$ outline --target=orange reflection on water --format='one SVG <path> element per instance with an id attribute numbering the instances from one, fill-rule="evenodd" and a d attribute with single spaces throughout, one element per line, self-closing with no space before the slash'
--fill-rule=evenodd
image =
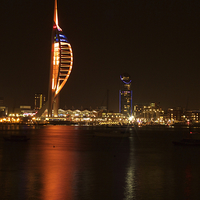
<path id="1" fill-rule="evenodd" d="M 65 199 L 73 199 L 73 193 L 72 195 L 73 187 L 73 175 L 75 171 L 74 162 L 74 157 L 75 155 L 72 151 L 66 151 L 68 150 L 64 147 L 70 143 L 70 141 L 67 141 L 67 137 L 62 138 L 62 134 L 57 137 L 55 133 L 56 132 L 50 132 L 54 130 L 54 127 L 50 127 L 51 130 L 48 129 L 48 137 L 45 137 L 45 145 L 44 143 L 45 148 L 42 152 L 41 166 L 42 178 L 41 182 L 43 186 L 41 193 L 42 199 L 46 200 Z M 59 133 L 58 127 L 56 127 L 56 128 Z M 62 132 L 62 127 L 60 131 Z"/>

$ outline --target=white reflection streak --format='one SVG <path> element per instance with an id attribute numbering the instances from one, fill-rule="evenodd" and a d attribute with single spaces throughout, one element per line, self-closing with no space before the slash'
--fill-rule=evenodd
<path id="1" fill-rule="evenodd" d="M 131 146 L 131 150 L 129 158 L 129 167 L 127 169 L 126 179 L 126 183 L 124 195 L 125 196 L 124 200 L 130 200 L 134 199 L 135 196 L 136 198 L 135 190 L 136 188 L 135 173 L 134 159 L 133 146 L 132 147 L 133 142 L 131 141 L 130 140 Z M 131 137 L 128 139 L 133 140 L 133 138 Z"/>

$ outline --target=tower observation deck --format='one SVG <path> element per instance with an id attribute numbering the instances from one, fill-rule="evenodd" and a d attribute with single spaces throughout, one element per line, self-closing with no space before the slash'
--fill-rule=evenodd
<path id="1" fill-rule="evenodd" d="M 73 59 L 73 55 L 71 46 L 67 38 L 64 34 L 58 23 L 58 15 L 57 4 L 57 0 L 55 0 L 54 15 L 53 25 L 52 30 L 52 36 L 51 57 L 50 72 L 49 81 L 48 100 L 45 105 L 45 107 L 40 110 L 39 111 L 37 115 L 39 117 L 43 114 L 46 109 L 48 109 L 48 117 L 57 117 L 58 115 L 59 101 L 59 95 L 61 90 L 67 81 L 70 75 L 72 69 Z"/>

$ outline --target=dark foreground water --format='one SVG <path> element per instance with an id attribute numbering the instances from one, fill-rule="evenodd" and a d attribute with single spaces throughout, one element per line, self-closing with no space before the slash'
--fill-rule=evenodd
<path id="1" fill-rule="evenodd" d="M 65 200 L 125 200 L 134 199 L 139 200 L 182 199 L 194 200 L 199 199 L 200 193 L 200 147 L 183 147 L 173 146 L 172 141 L 182 138 L 185 132 L 172 129 L 144 130 L 132 130 L 130 138 L 112 138 L 98 137 L 94 136 L 94 131 L 86 127 L 54 126 L 47 126 L 39 129 L 12 131 L 6 131 L 0 130 L 0 199 L 18 199 Z M 5 142 L 2 137 L 8 134 L 27 134 L 31 139 L 26 142 Z"/>

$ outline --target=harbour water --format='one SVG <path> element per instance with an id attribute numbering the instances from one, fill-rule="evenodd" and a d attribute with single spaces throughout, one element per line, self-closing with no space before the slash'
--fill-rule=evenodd
<path id="1" fill-rule="evenodd" d="M 0 199 L 18 200 L 16 199 L 53 200 L 126 200 L 132 199 L 141 200 L 182 199 L 195 200 L 199 198 L 200 194 L 200 147 L 188 147 L 174 146 L 171 141 L 180 139 L 187 133 L 188 129 L 168 129 L 164 128 L 148 129 L 130 129 L 131 137 L 102 137 L 94 135 L 96 127 L 56 126 L 42 126 L 40 127 L 20 127 L 18 131 L 11 128 L 8 130 L 0 129 Z M 28 141 L 14 142 L 4 141 L 3 137 L 10 134 L 24 134 L 31 139 Z"/>

